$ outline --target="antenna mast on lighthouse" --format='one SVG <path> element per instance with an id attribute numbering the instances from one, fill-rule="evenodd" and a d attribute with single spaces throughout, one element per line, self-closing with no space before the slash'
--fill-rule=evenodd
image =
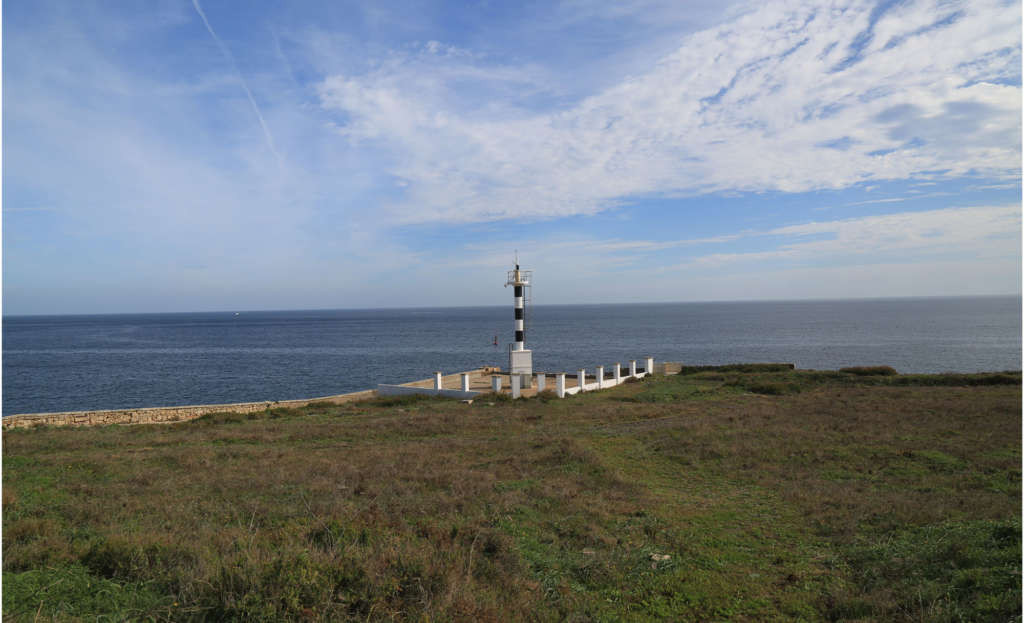
<path id="1" fill-rule="evenodd" d="M 514 291 L 514 342 L 510 351 L 509 369 L 510 375 L 520 375 L 524 387 L 529 387 L 532 374 L 532 351 L 525 349 L 525 324 L 527 293 L 531 289 L 532 271 L 521 270 L 518 259 L 518 253 L 516 249 L 515 256 L 514 270 L 508 271 L 508 276 L 505 286 L 513 285 Z"/>

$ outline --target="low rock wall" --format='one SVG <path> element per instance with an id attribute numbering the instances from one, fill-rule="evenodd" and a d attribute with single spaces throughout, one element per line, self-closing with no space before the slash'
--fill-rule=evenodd
<path id="1" fill-rule="evenodd" d="M 317 398 L 285 401 L 267 401 L 243 403 L 87 411 L 21 414 L 4 417 L 0 421 L 4 430 L 42 426 L 84 426 L 122 424 L 144 424 L 171 423 L 192 420 L 207 414 L 220 412 L 247 413 L 259 412 L 274 408 L 299 408 L 314 402 L 328 402 L 338 404 L 372 398 L 378 395 L 377 389 Z M 433 387 L 434 379 L 430 378 L 403 384 L 395 387 L 405 392 L 416 391 L 411 388 Z M 485 367 L 466 372 L 473 378 L 501 372 L 499 367 Z M 667 363 L 654 366 L 657 373 L 678 373 L 680 363 Z M 462 373 L 443 376 L 444 384 L 457 383 Z"/>
<path id="2" fill-rule="evenodd" d="M 314 402 L 328 402 L 337 404 L 371 398 L 377 395 L 375 389 L 351 393 L 310 399 L 223 404 L 89 411 L 65 412 L 14 415 L 2 418 L 2 426 L 4 430 L 19 428 L 32 428 L 38 426 L 87 426 L 94 425 L 170 423 L 191 420 L 207 414 L 220 412 L 247 413 L 259 412 L 273 408 L 295 408 L 302 407 Z"/>

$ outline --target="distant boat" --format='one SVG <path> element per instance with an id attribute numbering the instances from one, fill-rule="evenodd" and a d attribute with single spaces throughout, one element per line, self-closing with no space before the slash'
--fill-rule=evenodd
<path id="1" fill-rule="evenodd" d="M 235 312 L 234 315 L 237 316 L 239 315 L 239 312 Z"/>

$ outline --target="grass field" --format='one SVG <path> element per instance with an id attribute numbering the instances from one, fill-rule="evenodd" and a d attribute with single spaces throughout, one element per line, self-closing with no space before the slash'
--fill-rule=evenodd
<path id="1" fill-rule="evenodd" d="M 881 367 L 824 372 L 746 367 L 698 368 L 562 400 L 546 396 L 514 402 L 487 395 L 471 405 L 412 397 L 242 415 L 217 414 L 177 425 L 41 429 L 3 433 L 3 612 L 5 620 L 552 620 L 586 621 L 705 620 L 1020 621 L 1021 613 L 1021 374 L 897 375 Z"/>

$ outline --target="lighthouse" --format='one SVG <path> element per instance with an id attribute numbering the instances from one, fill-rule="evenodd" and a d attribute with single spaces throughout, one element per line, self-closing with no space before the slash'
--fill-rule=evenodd
<path id="1" fill-rule="evenodd" d="M 529 387 L 533 371 L 532 366 L 532 351 L 525 349 L 525 331 L 526 303 L 529 298 L 528 293 L 531 287 L 532 271 L 521 270 L 516 252 L 514 269 L 508 272 L 508 276 L 505 286 L 513 285 L 514 303 L 514 342 L 509 352 L 509 369 L 510 375 L 520 375 L 523 387 Z"/>

